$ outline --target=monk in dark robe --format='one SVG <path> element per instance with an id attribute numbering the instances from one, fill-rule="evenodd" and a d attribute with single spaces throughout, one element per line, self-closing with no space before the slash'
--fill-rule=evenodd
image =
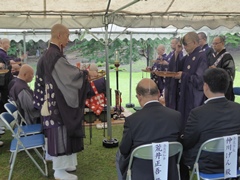
<path id="1" fill-rule="evenodd" d="M 165 105 L 170 108 L 176 110 L 178 110 L 178 105 L 180 88 L 179 79 L 177 79 L 173 77 L 166 77 L 165 90 Z M 182 53 L 182 45 L 179 39 L 175 39 L 177 42 L 178 40 L 176 47 L 172 56 L 169 62 L 168 72 L 169 71 L 174 72 L 178 72 L 179 66 L 180 61 L 181 61 L 183 56 Z"/>
<path id="2" fill-rule="evenodd" d="M 189 114 L 192 109 L 199 106 L 203 104 L 205 97 L 203 91 L 203 75 L 204 71 L 208 68 L 206 53 L 202 51 L 200 46 L 199 45 L 199 38 L 196 32 L 189 32 L 183 37 L 182 42 L 183 45 L 185 49 L 188 54 L 182 59 L 178 74 L 175 78 L 180 79 L 181 83 L 180 88 L 180 98 L 178 104 L 178 110 L 181 112 L 183 120 L 183 131 Z"/>
<path id="3" fill-rule="evenodd" d="M 214 53 L 211 54 L 210 60 L 211 64 L 210 63 L 210 68 L 221 68 L 225 70 L 228 73 L 230 80 L 229 86 L 225 94 L 225 97 L 229 100 L 234 101 L 235 97 L 233 91 L 233 84 L 235 77 L 235 63 L 233 58 L 230 53 L 226 51 L 225 46 L 225 37 L 221 36 L 218 36 L 214 38 L 213 41 L 212 46 L 213 44 Z"/>
<path id="4" fill-rule="evenodd" d="M 40 111 L 34 107 L 33 100 L 33 92 L 28 85 L 32 80 L 34 76 L 34 71 L 32 67 L 29 65 L 25 64 L 23 65 L 22 65 L 19 72 L 18 77 L 15 78 L 8 84 L 13 83 L 12 87 L 9 90 L 9 95 L 10 99 L 14 101 L 16 103 L 21 114 L 24 118 L 25 119 L 27 124 L 33 124 L 40 123 Z"/>
<path id="5" fill-rule="evenodd" d="M 157 85 L 160 92 L 160 96 L 163 96 L 163 92 L 164 88 L 165 80 L 163 77 L 158 76 L 153 72 L 156 71 L 166 71 L 167 67 L 168 67 L 167 56 L 165 53 L 165 46 L 161 44 L 157 47 L 157 50 L 158 56 L 156 60 L 151 68 L 152 73 L 151 74 L 151 78 Z"/>
<path id="6" fill-rule="evenodd" d="M 84 109 L 87 92 L 88 80 L 93 77 L 97 76 L 97 72 L 93 71 L 81 70 L 69 63 L 63 54 L 63 49 L 67 44 L 69 40 L 69 30 L 64 25 L 56 24 L 51 28 L 51 41 L 49 47 L 38 62 L 36 75 L 35 92 L 35 106 L 38 108 L 43 108 L 41 112 L 44 118 L 43 127 L 44 125 L 44 131 L 47 138 L 48 152 L 52 157 L 54 174 L 55 179 L 65 179 L 78 180 L 77 176 L 67 172 L 67 170 L 72 169 L 77 166 L 77 158 L 76 153 L 81 151 L 84 149 L 83 144 L 84 132 L 82 124 L 83 123 Z"/>

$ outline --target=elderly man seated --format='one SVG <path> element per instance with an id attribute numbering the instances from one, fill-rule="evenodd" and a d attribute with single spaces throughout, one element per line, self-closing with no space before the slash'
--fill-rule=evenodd
<path id="1" fill-rule="evenodd" d="M 33 101 L 33 92 L 30 88 L 27 83 L 31 82 L 33 78 L 34 74 L 34 71 L 32 67 L 26 64 L 20 68 L 20 69 L 18 77 L 12 80 L 13 81 L 15 81 L 11 88 L 10 90 L 9 88 L 9 95 L 11 99 L 15 101 L 18 107 L 18 109 L 25 119 L 28 124 L 32 124 L 39 123 L 40 121 L 40 111 L 34 108 Z"/>

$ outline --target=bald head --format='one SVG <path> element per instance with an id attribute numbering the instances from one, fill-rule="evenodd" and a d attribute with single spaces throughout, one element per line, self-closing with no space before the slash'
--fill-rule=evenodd
<path id="1" fill-rule="evenodd" d="M 159 92 L 158 88 L 155 82 L 152 80 L 148 78 L 143 78 L 138 84 L 136 88 L 136 91 L 139 102 L 142 107 L 146 102 L 153 100 L 158 100 L 160 95 Z"/>
<path id="2" fill-rule="evenodd" d="M 69 40 L 69 31 L 67 27 L 61 24 L 55 24 L 51 29 L 51 42 L 52 42 L 57 45 L 58 45 L 60 49 L 62 47 L 64 48 L 67 44 Z"/>
<path id="3" fill-rule="evenodd" d="M 26 64 L 22 65 L 19 71 L 18 79 L 19 78 L 23 80 L 28 83 L 32 81 L 34 73 L 34 71 L 32 67 L 29 65 Z"/>
<path id="4" fill-rule="evenodd" d="M 188 54 L 192 53 L 196 47 L 197 48 L 199 45 L 199 38 L 197 33 L 195 32 L 189 32 L 183 37 L 182 41 L 182 45 L 183 44 L 185 49 Z"/>
<path id="5" fill-rule="evenodd" d="M 62 34 L 68 31 L 68 30 L 64 25 L 60 24 L 55 24 L 51 29 L 51 34 L 52 38 L 57 38 L 59 34 Z"/>
<path id="6" fill-rule="evenodd" d="M 9 39 L 5 38 L 1 39 L 1 40 L 0 44 L 2 49 L 6 51 L 8 51 L 9 47 L 10 47 L 10 43 Z"/>

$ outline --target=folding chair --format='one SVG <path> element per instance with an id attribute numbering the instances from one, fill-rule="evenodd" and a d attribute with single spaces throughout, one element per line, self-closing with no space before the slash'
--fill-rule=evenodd
<path id="1" fill-rule="evenodd" d="M 16 102 L 9 99 L 8 100 L 9 103 L 4 104 L 4 106 L 7 111 L 8 112 L 12 115 L 13 115 L 16 120 L 17 118 L 22 126 L 22 123 L 27 124 L 27 123 L 21 114 L 18 110 Z"/>
<path id="2" fill-rule="evenodd" d="M 15 101 L 11 100 L 13 99 L 8 99 L 8 102 L 16 106 L 17 106 Z"/>
<path id="3" fill-rule="evenodd" d="M 236 95 L 240 96 L 240 87 L 233 87 L 233 91 L 234 95 Z"/>
<path id="4" fill-rule="evenodd" d="M 36 166 L 44 176 L 48 176 L 48 173 L 47 164 L 45 160 L 43 155 L 36 149 L 38 148 L 42 148 L 44 153 L 44 143 L 45 145 L 44 139 L 44 135 L 42 134 L 35 134 L 27 136 L 20 136 L 20 128 L 22 127 L 19 127 L 17 132 L 14 131 L 11 126 L 10 123 L 16 119 L 13 116 L 7 112 L 3 112 L 0 116 L 1 119 L 9 130 L 11 131 L 13 138 L 11 142 L 10 149 L 11 154 L 10 163 L 10 170 L 8 180 L 10 180 L 12 176 L 13 170 L 15 163 L 17 155 L 17 153 L 21 151 L 25 151 L 30 158 Z M 29 149 L 33 149 L 38 156 L 43 162 L 44 163 L 45 171 L 43 170 L 33 157 L 28 150 L 31 150 Z"/>
<path id="5" fill-rule="evenodd" d="M 131 169 L 133 161 L 134 158 L 138 158 L 146 160 L 153 160 L 152 149 L 152 144 L 145 144 L 147 145 L 142 145 L 134 149 L 131 154 L 128 167 L 127 174 L 127 180 L 131 180 Z M 177 164 L 178 174 L 179 180 L 180 178 L 180 167 L 179 165 L 182 154 L 183 148 L 181 143 L 177 142 L 168 142 L 169 144 L 169 157 L 171 157 L 177 154 L 178 154 Z"/>
<path id="6" fill-rule="evenodd" d="M 26 124 L 26 122 L 20 113 L 15 105 L 11 103 L 7 103 L 5 104 L 4 105 L 4 106 L 8 113 L 12 115 L 16 120 L 16 122 L 15 120 L 17 127 L 13 129 L 15 130 L 13 131 L 17 132 L 18 131 L 18 127 L 21 125 L 22 132 L 21 133 L 20 131 L 21 135 L 26 135 L 40 133 L 42 132 L 42 125 L 40 124 L 33 124 L 27 125 L 29 124 L 23 125 L 22 124 L 21 122 L 20 125 L 19 126 L 18 119 L 18 115 L 20 116 L 21 120 L 22 123 L 23 120 Z"/>
<path id="7" fill-rule="evenodd" d="M 198 162 L 202 152 L 204 151 L 214 153 L 223 153 L 225 152 L 224 139 L 224 135 L 223 137 L 219 137 L 210 139 L 204 142 L 199 149 L 194 165 L 190 178 L 190 180 L 194 179 L 194 174 L 196 174 L 198 180 L 202 179 L 209 180 L 213 180 L 224 179 L 224 172 L 222 173 L 214 173 L 210 174 L 204 173 L 199 171 L 199 166 Z M 240 135 L 238 135 L 238 150 L 240 147 Z M 239 177 L 240 175 L 240 171 L 238 166 L 237 168 L 237 177 Z M 223 163 L 225 167 L 225 163 L 223 161 Z"/>

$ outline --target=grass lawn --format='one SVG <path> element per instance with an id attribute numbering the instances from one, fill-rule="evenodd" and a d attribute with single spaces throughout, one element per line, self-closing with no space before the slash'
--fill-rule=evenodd
<path id="1" fill-rule="evenodd" d="M 86 127 L 86 138 L 84 143 L 85 145 L 85 150 L 79 153 L 78 154 L 78 163 L 77 170 L 74 174 L 78 176 L 80 180 L 117 180 L 117 175 L 115 165 L 115 155 L 118 149 L 119 148 L 106 148 L 102 146 L 102 141 L 104 138 L 103 134 L 103 130 L 96 129 L 96 127 L 92 127 L 93 132 L 92 139 L 90 145 L 89 131 L 89 127 Z M 39 171 L 25 152 L 20 152 L 17 157 L 12 178 L 14 180 L 47 180 Z M 9 150 L 11 138 L 10 132 L 8 130 L 7 133 L 1 137 L 1 140 L 5 142 L 4 146 L 0 148 L 0 180 L 5 180 L 8 178 L 9 170 L 9 163 L 10 154 Z M 118 139 L 120 142 L 121 138 L 123 129 L 123 125 L 113 125 L 112 128 L 113 133 L 113 137 Z M 53 176 L 52 163 L 48 162 L 49 177 L 47 179 L 52 180 L 55 178 Z M 42 165 L 42 161 L 38 163 Z M 31 151 L 32 155 L 35 152 Z M 35 158 L 38 159 L 38 157 Z"/>

